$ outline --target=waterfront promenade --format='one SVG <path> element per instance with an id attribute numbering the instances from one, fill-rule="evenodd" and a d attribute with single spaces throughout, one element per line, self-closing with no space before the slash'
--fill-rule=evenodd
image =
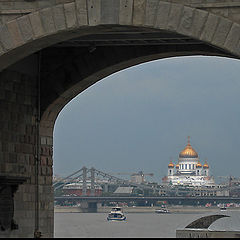
<path id="1" fill-rule="evenodd" d="M 171 213 L 201 213 L 199 212 L 205 213 L 216 212 L 220 211 L 218 207 L 208 207 L 208 208 L 200 206 L 196 207 L 197 206 L 169 206 L 168 209 L 169 209 Z M 152 206 L 154 207 L 123 207 L 124 212 L 129 213 L 152 213 L 159 207 L 155 206 Z M 54 211 L 56 213 L 72 213 L 77 212 L 75 213 L 81 212 L 80 208 L 76 206 L 55 206 Z M 98 213 L 108 213 L 111 209 L 113 207 L 106 206 L 108 207 L 99 207 L 98 209 Z M 229 210 L 239 211 L 240 214 L 240 208 L 230 208 Z"/>

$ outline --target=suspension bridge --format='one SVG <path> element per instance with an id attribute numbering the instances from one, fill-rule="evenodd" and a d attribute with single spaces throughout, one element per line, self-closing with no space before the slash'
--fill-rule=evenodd
<path id="1" fill-rule="evenodd" d="M 66 177 L 53 182 L 54 191 L 56 192 L 59 188 L 60 189 L 69 184 L 73 183 L 82 182 L 82 196 L 86 196 L 87 194 L 87 182 L 90 178 L 91 188 L 90 186 L 91 192 L 91 196 L 94 196 L 95 188 L 98 184 L 97 180 L 96 182 L 96 177 L 102 176 L 101 177 L 108 180 L 108 182 L 114 183 L 120 185 L 130 186 L 138 188 L 144 190 L 144 189 L 151 190 L 154 192 L 157 191 L 157 188 L 153 186 L 150 186 L 144 183 L 139 184 L 128 180 L 117 177 L 112 174 L 106 173 L 102 171 L 96 169 L 92 167 L 93 168 L 82 167 L 82 168 Z"/>

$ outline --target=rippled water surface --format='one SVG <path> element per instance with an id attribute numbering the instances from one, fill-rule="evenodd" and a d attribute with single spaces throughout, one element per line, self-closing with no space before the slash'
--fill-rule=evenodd
<path id="1" fill-rule="evenodd" d="M 106 219 L 108 213 L 59 213 L 55 212 L 55 237 L 62 238 L 60 237 L 81 238 L 150 238 L 176 238 L 176 229 L 184 227 L 190 222 L 202 216 L 204 213 L 185 213 L 187 214 L 179 213 L 164 214 L 148 213 L 126 213 L 127 221 L 121 222 L 108 222 Z"/>

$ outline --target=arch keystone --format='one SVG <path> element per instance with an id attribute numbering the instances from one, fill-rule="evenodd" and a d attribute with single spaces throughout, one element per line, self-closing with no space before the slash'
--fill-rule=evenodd
<path id="1" fill-rule="evenodd" d="M 177 30 L 178 32 L 188 36 L 192 34 L 192 30 L 194 17 L 194 9 L 190 8 L 191 7 L 186 7 L 184 6 L 183 10 L 183 14 L 180 20 L 180 23 Z"/>
<path id="2" fill-rule="evenodd" d="M 33 30 L 30 22 L 29 17 L 30 16 L 26 15 L 24 16 L 23 16 L 17 19 L 18 23 L 19 26 L 24 40 L 25 42 L 33 40 L 34 38 Z"/>
<path id="3" fill-rule="evenodd" d="M 232 22 L 230 20 L 220 17 L 219 22 L 213 37 L 212 44 L 223 47 L 224 44 L 228 34 L 232 26 Z"/>
<path id="4" fill-rule="evenodd" d="M 40 11 L 40 16 L 43 28 L 47 36 L 48 35 L 55 33 L 56 31 L 53 15 L 52 8 L 46 8 L 41 10 Z"/>
<path id="5" fill-rule="evenodd" d="M 168 18 L 167 26 L 167 30 L 174 31 L 176 31 L 180 22 L 181 16 L 182 18 L 183 10 L 183 5 L 177 4 L 173 3 L 175 4 L 171 4 L 171 7 L 170 12 Z"/>
<path id="6" fill-rule="evenodd" d="M 88 12 L 88 22 L 89 26 L 95 26 L 99 24 L 100 24 L 101 9 L 101 5 L 99 4 L 101 4 L 100 0 L 90 0 L 87 2 Z"/>
<path id="7" fill-rule="evenodd" d="M 192 26 L 192 36 L 196 38 L 200 38 L 199 37 L 201 33 L 208 16 L 208 13 L 205 11 L 199 9 L 195 9 L 194 14 L 194 16 Z"/>
<path id="8" fill-rule="evenodd" d="M 146 4 L 146 0 L 134 0 L 133 9 L 133 25 L 137 26 L 141 25 L 140 26 L 144 24 L 145 16 Z"/>
<path id="9" fill-rule="evenodd" d="M 236 52 L 234 51 L 238 52 L 239 55 L 240 53 L 240 49 L 238 45 L 240 40 L 240 25 L 235 23 L 234 23 L 231 28 L 224 44 L 224 46 L 226 49 L 230 49 L 231 52 Z"/>
<path id="10" fill-rule="evenodd" d="M 161 29 L 162 29 L 166 28 L 168 21 L 168 16 L 171 8 L 171 4 L 167 2 L 160 1 L 157 9 L 157 14 L 155 23 L 154 27 Z"/>
<path id="11" fill-rule="evenodd" d="M 102 1 L 101 2 L 101 24 L 119 24 L 119 9 L 120 1 L 118 0 L 104 0 Z"/>
<path id="12" fill-rule="evenodd" d="M 55 26 L 58 31 L 65 30 L 66 28 L 66 21 L 64 16 L 65 16 L 64 12 L 64 8 L 63 5 L 58 5 L 54 7 L 53 8 L 53 16 L 55 24 Z"/>
<path id="13" fill-rule="evenodd" d="M 64 4 L 65 15 L 66 19 L 67 28 L 73 28 L 77 27 L 78 23 L 77 21 L 76 8 L 74 1 L 73 3 L 70 3 Z"/>
<path id="14" fill-rule="evenodd" d="M 88 25 L 88 20 L 87 5 L 87 1 L 85 0 L 76 0 L 76 11 L 78 23 L 79 26 L 86 25 Z"/>
<path id="15" fill-rule="evenodd" d="M 39 12 L 33 12 L 28 15 L 29 17 L 30 22 L 32 27 L 35 38 L 38 38 L 44 35 L 44 31 L 42 23 Z"/>
<path id="16" fill-rule="evenodd" d="M 120 0 L 119 11 L 119 24 L 126 25 L 130 25 L 132 24 L 133 8 L 133 0 Z"/>
<path id="17" fill-rule="evenodd" d="M 14 45 L 13 40 L 10 34 L 6 25 L 1 25 L 0 28 L 0 40 L 4 50 L 6 51 L 4 52 L 6 52 L 14 48 Z"/>
<path id="18" fill-rule="evenodd" d="M 16 20 L 15 20 L 8 22 L 7 25 L 8 30 L 13 40 L 14 46 L 15 47 L 17 47 L 23 45 L 24 42 L 20 29 Z"/>
<path id="19" fill-rule="evenodd" d="M 145 23 L 143 24 L 146 26 L 153 26 L 155 25 L 157 9 L 159 2 L 159 0 L 148 0 L 146 3 Z"/>
<path id="20" fill-rule="evenodd" d="M 206 21 L 203 29 L 200 36 L 200 40 L 208 42 L 211 42 L 214 34 L 217 28 L 217 27 L 219 20 L 219 16 L 214 15 L 210 13 L 209 13 L 208 17 Z"/>

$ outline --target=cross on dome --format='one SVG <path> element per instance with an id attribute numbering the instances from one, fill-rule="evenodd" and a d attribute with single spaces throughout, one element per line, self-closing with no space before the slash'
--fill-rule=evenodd
<path id="1" fill-rule="evenodd" d="M 179 155 L 180 158 L 198 158 L 198 154 L 192 147 L 190 143 L 190 136 L 188 136 L 188 141 L 187 145 L 184 149 L 184 150 L 181 151 Z"/>

